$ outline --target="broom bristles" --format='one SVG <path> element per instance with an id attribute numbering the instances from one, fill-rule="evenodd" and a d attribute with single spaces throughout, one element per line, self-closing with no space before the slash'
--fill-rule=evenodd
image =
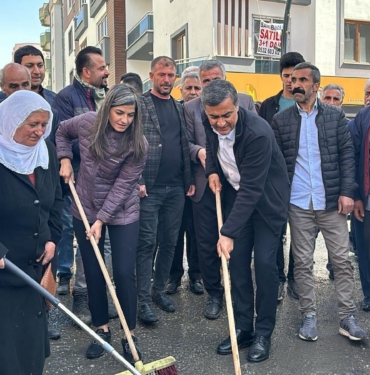
<path id="1" fill-rule="evenodd" d="M 178 375 L 178 371 L 175 365 L 172 365 L 172 366 L 162 369 L 156 371 L 155 374 L 158 375 Z"/>

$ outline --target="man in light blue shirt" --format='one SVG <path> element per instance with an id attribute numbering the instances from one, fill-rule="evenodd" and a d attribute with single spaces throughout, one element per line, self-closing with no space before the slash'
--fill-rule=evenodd
<path id="1" fill-rule="evenodd" d="M 320 73 L 317 67 L 308 63 L 301 63 L 294 68 L 292 76 L 293 96 L 297 104 L 274 116 L 272 124 L 276 139 L 285 159 L 291 184 L 291 194 L 289 210 L 289 221 L 291 232 L 292 249 L 295 263 L 294 268 L 295 280 L 299 295 L 299 310 L 302 315 L 302 321 L 298 336 L 304 341 L 317 341 L 316 314 L 316 303 L 312 268 L 317 228 L 321 229 L 334 269 L 340 322 L 338 332 L 352 340 L 367 339 L 367 334 L 358 324 L 355 316 L 356 308 L 353 297 L 354 281 L 349 256 L 349 242 L 346 216 L 354 209 L 355 172 L 354 149 L 344 112 L 340 108 L 324 104 L 317 100 L 317 93 L 320 86 Z"/>

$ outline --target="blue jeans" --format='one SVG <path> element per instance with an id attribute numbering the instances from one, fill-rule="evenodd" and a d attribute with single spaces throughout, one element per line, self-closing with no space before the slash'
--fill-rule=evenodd
<path id="1" fill-rule="evenodd" d="M 137 288 L 139 305 L 150 304 L 152 300 L 150 291 L 152 272 L 152 263 L 157 241 L 157 231 L 158 233 L 158 250 L 155 263 L 155 271 L 152 291 L 156 293 L 163 292 L 170 272 L 181 223 L 185 197 L 183 185 L 175 187 L 154 187 L 148 191 L 148 196 L 141 199 L 140 210 L 140 228 L 136 259 L 137 275 Z"/>
<path id="2" fill-rule="evenodd" d="M 74 232 L 73 225 L 72 216 L 70 212 L 70 207 L 72 202 L 72 198 L 65 194 L 63 207 L 62 218 L 63 230 L 61 239 L 57 247 L 58 254 L 57 273 L 59 278 L 63 278 L 70 279 L 72 276 L 71 268 L 72 268 L 74 259 L 73 244 Z"/>

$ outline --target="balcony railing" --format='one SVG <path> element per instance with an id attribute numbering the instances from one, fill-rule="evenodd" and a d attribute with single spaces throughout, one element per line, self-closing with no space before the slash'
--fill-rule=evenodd
<path id="1" fill-rule="evenodd" d="M 88 8 L 87 4 L 83 4 L 81 8 L 75 19 L 75 40 L 79 42 L 79 39 L 86 30 L 87 30 L 88 26 Z"/>
<path id="2" fill-rule="evenodd" d="M 128 48 L 132 45 L 142 36 L 149 31 L 153 31 L 153 15 L 152 13 L 148 13 L 128 32 L 127 41 L 127 48 Z"/>
<path id="3" fill-rule="evenodd" d="M 197 66 L 199 67 L 202 63 L 204 61 L 210 58 L 208 57 L 210 56 L 202 56 L 198 57 L 192 58 L 177 60 L 175 60 L 176 64 L 176 72 L 177 76 L 181 76 L 181 75 L 185 69 L 191 66 Z"/>
<path id="4" fill-rule="evenodd" d="M 49 3 L 44 3 L 42 7 L 40 8 L 39 9 L 39 18 L 42 26 L 50 26 L 50 18 Z"/>
<path id="5" fill-rule="evenodd" d="M 41 48 L 45 51 L 50 51 L 50 46 L 51 38 L 50 29 L 49 29 L 43 33 L 40 34 L 40 44 Z"/>

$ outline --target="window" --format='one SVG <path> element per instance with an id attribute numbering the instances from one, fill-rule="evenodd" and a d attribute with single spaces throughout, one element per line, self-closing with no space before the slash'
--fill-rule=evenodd
<path id="1" fill-rule="evenodd" d="M 186 33 L 187 32 L 183 31 L 182 32 L 173 38 L 173 59 L 176 60 L 182 60 L 187 58 L 187 49 L 186 44 L 187 46 L 187 40 Z"/>
<path id="2" fill-rule="evenodd" d="M 73 52 L 74 48 L 73 33 L 73 28 L 71 27 L 68 33 L 68 41 L 69 55 Z"/>
<path id="3" fill-rule="evenodd" d="M 85 48 L 87 47 L 87 37 L 80 45 L 80 51 Z"/>
<path id="4" fill-rule="evenodd" d="M 73 84 L 74 74 L 74 69 L 72 69 L 69 74 L 69 78 L 70 84 Z"/>
<path id="5" fill-rule="evenodd" d="M 80 8 L 83 8 L 81 7 L 87 3 L 87 0 L 80 0 Z"/>
<path id="6" fill-rule="evenodd" d="M 68 0 L 68 12 L 70 12 L 72 8 L 75 3 L 75 0 Z"/>
<path id="7" fill-rule="evenodd" d="M 255 64 L 255 73 L 278 74 L 279 72 L 279 68 L 280 52 L 276 56 L 272 56 L 268 54 L 260 53 L 258 49 L 259 43 L 259 39 L 261 27 L 261 22 L 264 22 L 268 24 L 274 24 L 283 25 L 283 19 L 279 18 L 275 18 L 256 15 L 253 15 L 253 53 L 256 59 Z"/>
<path id="8" fill-rule="evenodd" d="M 349 61 L 363 63 L 370 63 L 370 22 L 365 22 L 345 20 L 344 35 L 345 39 L 344 52 L 344 60 Z"/>
<path id="9" fill-rule="evenodd" d="M 107 16 L 104 16 L 102 20 L 97 24 L 97 39 L 99 42 L 101 41 L 103 37 L 108 36 L 108 29 L 107 20 Z"/>

